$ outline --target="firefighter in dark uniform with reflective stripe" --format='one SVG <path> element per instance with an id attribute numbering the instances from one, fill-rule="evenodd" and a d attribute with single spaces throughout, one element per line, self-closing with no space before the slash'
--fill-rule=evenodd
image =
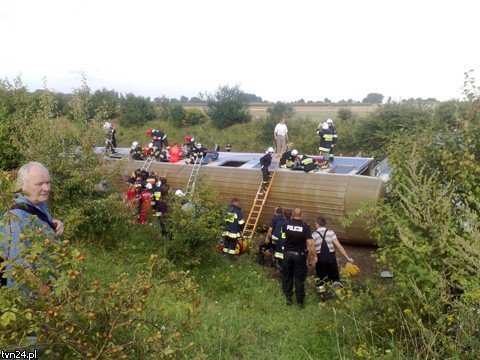
<path id="1" fill-rule="evenodd" d="M 280 159 L 280 167 L 285 168 L 289 168 L 294 166 L 295 161 L 298 154 L 298 152 L 296 149 L 292 149 L 294 150 L 285 151 L 282 155 Z"/>
<path id="2" fill-rule="evenodd" d="M 329 128 L 333 134 L 333 142 L 331 145 L 330 149 L 329 160 L 331 163 L 334 162 L 334 146 L 336 146 L 338 137 L 336 128 L 334 124 L 332 119 L 327 119 L 327 121 L 326 121 L 329 126 Z"/>
<path id="3" fill-rule="evenodd" d="M 156 144 L 155 145 L 161 149 L 165 148 L 167 150 L 169 149 L 169 145 L 168 141 L 167 136 L 163 131 L 154 129 L 149 129 L 148 131 L 147 129 L 147 134 L 150 134 L 154 143 L 156 142 Z"/>
<path id="4" fill-rule="evenodd" d="M 132 144 L 130 151 L 130 155 L 133 160 L 143 160 L 143 152 L 141 147 L 139 146 L 137 141 L 133 141 Z"/>
<path id="5" fill-rule="evenodd" d="M 261 166 L 262 178 L 262 187 L 264 191 L 267 187 L 269 180 L 270 176 L 269 167 L 271 164 L 274 151 L 273 147 L 269 147 L 267 150 L 265 155 L 261 157 L 259 161 Z"/>
<path id="6" fill-rule="evenodd" d="M 300 165 L 304 172 L 310 173 L 312 172 L 316 172 L 318 169 L 318 164 L 316 160 L 312 157 L 306 156 L 308 155 L 304 155 L 300 157 Z"/>
<path id="7" fill-rule="evenodd" d="M 223 252 L 234 255 L 235 253 L 237 243 L 237 239 L 241 236 L 240 231 L 244 228 L 245 220 L 241 212 L 240 204 L 240 200 L 238 198 L 234 197 L 231 202 L 231 203 L 227 209 L 227 214 L 225 220 L 225 226 L 224 230 L 222 234 L 224 243 Z"/>
<path id="8" fill-rule="evenodd" d="M 324 122 L 321 126 L 321 128 L 317 130 L 317 134 L 318 134 L 320 138 L 319 149 L 320 154 L 323 158 L 323 161 L 320 167 L 324 169 L 328 168 L 329 165 L 330 153 L 331 148 L 334 142 L 334 135 L 333 131 L 329 127 L 328 123 Z"/>
<path id="9" fill-rule="evenodd" d="M 282 238 L 285 239 L 284 246 L 284 253 L 282 277 L 282 288 L 286 298 L 286 305 L 292 305 L 293 287 L 295 287 L 295 292 L 297 303 L 300 308 L 304 308 L 305 288 L 305 282 L 308 270 L 307 263 L 307 257 L 314 265 L 317 261 L 317 256 L 314 243 L 312 238 L 310 226 L 303 221 L 303 211 L 299 208 L 295 208 L 292 215 L 292 219 L 286 222 L 282 227 Z"/>

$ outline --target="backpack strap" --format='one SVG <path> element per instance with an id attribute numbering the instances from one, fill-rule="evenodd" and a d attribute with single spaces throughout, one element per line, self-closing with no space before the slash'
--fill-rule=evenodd
<path id="1" fill-rule="evenodd" d="M 32 215 L 36 215 L 40 220 L 46 223 L 55 231 L 55 227 L 54 225 L 49 219 L 45 213 L 44 213 L 39 209 L 29 204 L 25 203 L 17 203 L 9 208 L 11 209 L 9 210 L 19 209 L 24 211 Z"/>

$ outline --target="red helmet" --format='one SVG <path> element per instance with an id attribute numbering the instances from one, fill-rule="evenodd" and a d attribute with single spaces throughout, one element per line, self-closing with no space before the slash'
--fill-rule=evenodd
<path id="1" fill-rule="evenodd" d="M 193 138 L 189 135 L 188 134 L 185 138 L 185 142 L 190 142 L 192 139 Z"/>
<path id="2" fill-rule="evenodd" d="M 114 127 L 117 125 L 116 122 L 111 122 L 111 126 Z"/>
<path id="3" fill-rule="evenodd" d="M 147 135 L 151 135 L 152 133 L 152 129 L 147 129 L 146 132 Z"/>

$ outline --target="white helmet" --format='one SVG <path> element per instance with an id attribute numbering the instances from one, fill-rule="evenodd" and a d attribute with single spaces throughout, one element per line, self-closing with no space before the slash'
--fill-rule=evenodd
<path id="1" fill-rule="evenodd" d="M 331 124 L 333 124 L 333 120 L 329 118 L 329 119 L 326 120 L 326 123 Z"/>
<path id="2" fill-rule="evenodd" d="M 202 145 L 203 144 L 200 143 L 196 144 L 196 147 L 200 149 L 201 147 L 202 149 Z"/>
<path id="3" fill-rule="evenodd" d="M 148 146 L 149 148 L 153 148 L 153 143 L 149 143 Z"/>
<path id="4" fill-rule="evenodd" d="M 322 129 L 326 130 L 327 128 L 328 130 L 329 126 L 327 122 L 323 122 L 325 123 L 322 123 Z"/>
<path id="5" fill-rule="evenodd" d="M 150 183 L 148 183 L 145 185 L 147 189 L 152 189 L 153 187 L 154 186 Z"/>
<path id="6" fill-rule="evenodd" d="M 176 189 L 175 195 L 181 197 L 185 196 L 185 194 L 182 190 L 178 189 L 177 191 Z"/>
<path id="7" fill-rule="evenodd" d="M 294 148 L 291 152 L 292 157 L 293 156 L 297 156 L 298 155 L 298 151 L 295 149 Z"/>
<path id="8" fill-rule="evenodd" d="M 133 143 L 132 141 L 132 146 L 135 147 L 139 144 L 137 143 L 139 142 L 135 141 Z"/>
<path id="9" fill-rule="evenodd" d="M 269 147 L 267 150 L 267 153 L 274 153 L 274 148 L 273 147 Z"/>

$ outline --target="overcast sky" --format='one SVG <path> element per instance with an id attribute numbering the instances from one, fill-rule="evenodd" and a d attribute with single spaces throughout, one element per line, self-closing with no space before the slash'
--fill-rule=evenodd
<path id="1" fill-rule="evenodd" d="M 177 98 L 198 96 L 199 92 L 213 93 L 220 85 L 239 85 L 242 90 L 270 101 L 322 100 L 326 97 L 333 101 L 352 99 L 359 102 L 370 92 L 380 93 L 397 101 L 410 98 L 463 99 L 462 90 L 465 71 L 475 70 L 474 75 L 480 77 L 479 8 L 478 1 L 366 0 L 298 0 L 294 1 L 272 0 L 177 0 L 171 1 L 149 0 L 0 0 L 0 32 L 1 36 L 0 79 L 12 81 L 19 75 L 30 91 L 45 87 L 60 92 L 70 92 L 80 86 L 83 72 L 92 91 L 103 88 L 143 96 Z"/>

